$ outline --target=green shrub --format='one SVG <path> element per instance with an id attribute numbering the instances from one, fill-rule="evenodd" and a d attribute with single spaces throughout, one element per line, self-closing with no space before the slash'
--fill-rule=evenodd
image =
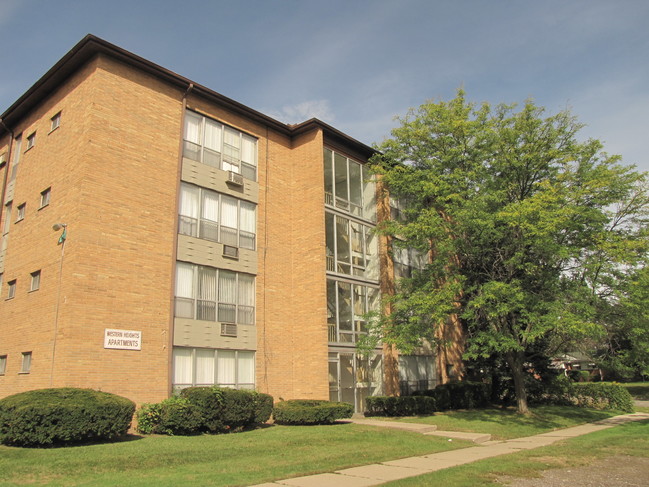
<path id="1" fill-rule="evenodd" d="M 255 406 L 255 415 L 254 422 L 258 424 L 267 422 L 270 418 L 272 414 L 273 406 L 273 398 L 271 395 L 262 393 L 254 392 L 253 394 L 253 398 Z"/>
<path id="2" fill-rule="evenodd" d="M 488 404 L 490 392 L 488 385 L 480 382 L 460 381 L 462 382 L 450 382 L 446 384 L 440 385 L 435 388 L 435 396 L 439 403 L 444 405 L 448 404 L 448 409 L 471 409 L 484 407 Z M 446 409 L 441 407 L 439 409 Z"/>
<path id="3" fill-rule="evenodd" d="M 634 406 L 632 397 L 625 387 L 616 383 L 611 384 L 607 383 L 578 383 L 573 385 L 571 392 L 571 399 L 573 404 L 584 407 L 592 407 L 598 409 L 602 409 L 617 410 L 629 413 L 634 412 Z"/>
<path id="4" fill-rule="evenodd" d="M 225 390 L 217 387 L 191 387 L 182 390 L 181 395 L 197 407 L 202 419 L 202 430 L 212 433 L 218 433 L 227 431 L 226 424 L 223 420 L 223 412 L 224 406 L 223 391 Z"/>
<path id="5" fill-rule="evenodd" d="M 212 433 L 219 433 L 241 429 L 259 423 L 266 422 L 270 417 L 272 410 L 273 398 L 269 395 L 249 390 L 237 390 L 228 388 L 212 387 L 190 387 L 182 390 L 181 396 L 187 399 L 198 408 L 203 421 L 202 430 Z"/>
<path id="6" fill-rule="evenodd" d="M 340 419 L 350 418 L 354 412 L 354 408 L 351 404 L 339 402 L 333 402 L 322 400 L 287 400 L 276 404 L 272 412 L 275 422 L 279 424 L 294 425 L 331 424 Z"/>
<path id="7" fill-rule="evenodd" d="M 135 404 L 127 398 L 108 393 L 87 389 L 57 388 L 30 391 L 9 396 L 0 400 L 0 443 L 19 446 L 42 447 L 80 443 L 84 442 L 109 440 L 125 435 L 129 429 L 135 408 Z"/>
<path id="8" fill-rule="evenodd" d="M 155 404 L 145 404 L 138 411 L 137 417 L 138 423 L 137 431 L 147 434 L 190 435 L 196 434 L 201 430 L 203 423 L 199 408 L 192 404 L 188 399 L 176 396 L 171 397 Z"/>
<path id="9" fill-rule="evenodd" d="M 394 397 L 384 396 L 371 396 L 366 399 L 366 416 L 402 416 L 425 415 L 433 414 L 436 410 L 436 402 L 435 398 L 423 393 L 419 395 Z"/>

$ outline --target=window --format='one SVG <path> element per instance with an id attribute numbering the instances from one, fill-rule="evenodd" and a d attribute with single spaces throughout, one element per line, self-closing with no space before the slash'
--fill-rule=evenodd
<path id="1" fill-rule="evenodd" d="M 12 164 L 12 170 L 10 176 L 9 182 L 14 181 L 17 175 L 18 166 L 20 161 L 21 150 L 22 140 L 22 133 L 15 138 L 14 145 L 14 150 Z"/>
<path id="2" fill-rule="evenodd" d="M 50 131 L 52 131 L 56 129 L 60 126 L 61 118 L 61 112 L 56 113 L 51 119 L 51 126 Z"/>
<path id="3" fill-rule="evenodd" d="M 4 236 L 8 234 L 9 232 L 11 220 L 12 204 L 11 200 L 10 202 L 6 203 L 4 216 L 3 225 L 2 235 Z"/>
<path id="4" fill-rule="evenodd" d="M 182 182 L 179 209 L 179 224 L 178 233 L 206 239 L 232 246 L 255 250 L 256 228 L 256 204 L 187 184 Z"/>
<path id="5" fill-rule="evenodd" d="M 250 180 L 256 180 L 257 160 L 257 139 L 209 118 L 203 116 L 191 111 L 186 111 L 183 150 L 183 156 L 189 159 L 195 160 L 216 168 L 237 173 Z"/>
<path id="6" fill-rule="evenodd" d="M 255 316 L 255 279 L 252 275 L 181 262 L 177 262 L 176 272 L 175 309 L 175 317 L 236 324 L 253 325 Z"/>
<path id="7" fill-rule="evenodd" d="M 393 244 L 392 251 L 395 278 L 410 278 L 414 269 L 422 270 L 425 266 L 427 261 L 427 253 L 411 248 L 406 248 Z"/>
<path id="8" fill-rule="evenodd" d="M 379 310 L 379 288 L 335 280 L 327 279 L 327 315 L 329 335 L 329 342 L 350 343 L 356 343 L 361 335 L 367 333 L 367 323 L 366 319 L 368 312 Z"/>
<path id="9" fill-rule="evenodd" d="M 16 288 L 17 280 L 13 279 L 15 280 L 9 281 L 8 282 L 8 286 L 7 299 L 11 299 L 15 297 Z"/>
<path id="10" fill-rule="evenodd" d="M 0 375 L 5 375 L 6 371 L 7 355 L 0 355 Z"/>
<path id="11" fill-rule="evenodd" d="M 378 247 L 377 239 L 372 227 L 360 223 L 340 215 L 326 211 L 325 216 L 327 271 L 355 276 L 377 281 L 379 276 Z"/>
<path id="12" fill-rule="evenodd" d="M 255 389 L 255 351 L 173 347 L 173 385 L 174 391 L 191 386 L 200 386 L 215 385 L 240 389 Z"/>
<path id="13" fill-rule="evenodd" d="M 399 365 L 400 387 L 402 395 L 408 395 L 417 390 L 426 390 L 433 389 L 436 385 L 437 379 L 435 365 L 435 359 L 433 355 L 403 355 L 399 354 Z"/>
<path id="14" fill-rule="evenodd" d="M 31 368 L 32 352 L 24 352 L 22 353 L 22 357 L 21 368 L 20 373 L 24 374 L 29 373 Z"/>
<path id="15" fill-rule="evenodd" d="M 31 273 L 31 278 L 30 291 L 35 291 L 39 289 L 40 285 L 41 271 L 39 270 Z"/>
<path id="16" fill-rule="evenodd" d="M 27 139 L 27 144 L 26 151 L 32 148 L 35 144 L 36 136 L 36 132 L 34 132 L 28 136 Z"/>
<path id="17" fill-rule="evenodd" d="M 26 203 L 23 203 L 17 207 L 17 213 L 16 222 L 18 222 L 24 219 L 25 215 Z"/>
<path id="18" fill-rule="evenodd" d="M 49 205 L 51 196 L 51 188 L 47 188 L 41 192 L 40 207 L 39 209 Z"/>
<path id="19" fill-rule="evenodd" d="M 3 169 L 6 163 L 6 153 L 4 153 L 0 155 L 0 169 Z"/>
<path id="20" fill-rule="evenodd" d="M 360 218 L 372 221 L 376 221 L 375 184 L 373 178 L 364 166 L 340 154 L 325 148 L 324 153 L 325 195 L 325 204 Z"/>

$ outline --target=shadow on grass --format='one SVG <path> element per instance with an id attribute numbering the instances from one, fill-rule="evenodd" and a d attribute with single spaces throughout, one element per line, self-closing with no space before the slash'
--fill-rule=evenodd
<path id="1" fill-rule="evenodd" d="M 531 409 L 531 415 L 518 414 L 514 408 L 502 409 L 492 409 L 449 411 L 442 413 L 460 423 L 464 422 L 468 423 L 475 422 L 491 422 L 501 424 L 505 422 L 512 425 L 531 426 L 553 429 L 566 427 L 566 418 L 575 423 L 593 422 L 611 417 L 611 412 L 576 408 L 544 406 Z"/>

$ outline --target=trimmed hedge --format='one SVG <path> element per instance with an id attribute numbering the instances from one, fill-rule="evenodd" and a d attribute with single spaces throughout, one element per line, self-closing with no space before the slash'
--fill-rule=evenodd
<path id="1" fill-rule="evenodd" d="M 9 396 L 0 400 L 0 443 L 17 446 L 46 447 L 96 441 L 111 440 L 127 434 L 135 409 L 135 403 L 126 398 L 112 394 L 88 389 L 64 388 L 54 388 L 30 391 Z"/>
<path id="2" fill-rule="evenodd" d="M 198 407 L 185 398 L 174 396 L 159 403 L 151 404 L 145 404 L 138 410 L 137 417 L 138 424 L 137 428 L 139 432 L 147 434 L 190 435 L 197 434 L 200 430 L 203 424 L 203 419 Z"/>
<path id="3" fill-rule="evenodd" d="M 273 418 L 276 423 L 286 425 L 300 425 L 331 424 L 340 419 L 351 418 L 354 412 L 354 407 L 351 403 L 333 402 L 322 400 L 301 400 L 297 399 L 284 401 L 277 403 L 273 409 Z"/>
<path id="4" fill-rule="evenodd" d="M 617 410 L 629 413 L 634 413 L 634 407 L 633 399 L 628 390 L 623 386 L 619 384 L 593 383 L 576 383 L 572 385 L 570 393 L 572 403 L 581 407 L 590 407 L 598 409 L 602 409 Z"/>
<path id="5" fill-rule="evenodd" d="M 366 414 L 372 416 L 399 416 L 430 415 L 437 411 L 452 409 L 471 409 L 484 407 L 488 405 L 489 393 L 489 387 L 485 383 L 464 381 L 449 383 L 438 386 L 434 389 L 414 392 L 412 396 L 389 397 L 385 396 L 375 396 L 366 398 L 367 409 Z"/>
<path id="6" fill-rule="evenodd" d="M 395 397 L 381 396 L 371 396 L 366 398 L 366 416 L 401 416 L 424 415 L 432 414 L 437 410 L 435 398 L 427 395 L 419 395 L 415 396 L 399 396 Z"/>
<path id="7" fill-rule="evenodd" d="M 239 390 L 214 387 L 194 387 L 183 389 L 180 396 L 175 396 L 156 404 L 145 404 L 138 412 L 138 431 L 145 434 L 193 435 L 201 432 L 214 433 L 221 433 L 239 430 L 260 423 L 266 422 L 270 417 L 272 410 L 273 398 L 269 395 L 247 390 Z"/>

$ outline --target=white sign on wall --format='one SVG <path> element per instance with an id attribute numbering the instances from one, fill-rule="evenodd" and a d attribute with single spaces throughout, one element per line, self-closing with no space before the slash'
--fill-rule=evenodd
<path id="1" fill-rule="evenodd" d="M 142 333 L 141 331 L 110 329 L 105 329 L 104 344 L 104 348 L 111 349 L 134 350 L 141 350 Z"/>

